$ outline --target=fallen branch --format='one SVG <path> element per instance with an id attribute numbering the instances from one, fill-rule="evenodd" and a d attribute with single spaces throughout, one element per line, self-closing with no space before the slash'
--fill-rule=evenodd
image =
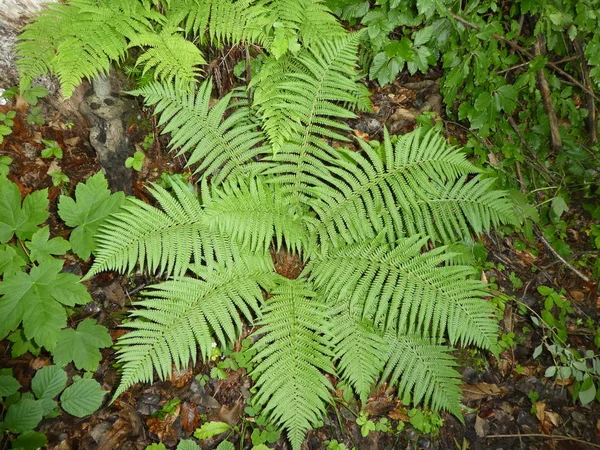
<path id="1" fill-rule="evenodd" d="M 489 435 L 485 438 L 522 438 L 526 437 L 531 438 L 541 438 L 561 440 L 567 440 L 590 446 L 596 448 L 600 448 L 600 445 L 592 443 L 576 438 L 568 436 L 560 435 L 554 435 L 556 434 L 549 435 L 538 433 L 531 433 L 527 434 L 507 434 Z"/>
<path id="2" fill-rule="evenodd" d="M 536 235 L 542 242 L 551 252 L 556 258 L 560 260 L 563 264 L 584 281 L 587 283 L 591 280 L 562 257 L 552 246 L 543 235 L 543 234 L 536 224 Z"/>
<path id="3" fill-rule="evenodd" d="M 550 132 L 550 140 L 551 148 L 556 151 L 562 150 L 562 140 L 560 134 L 558 121 L 554 107 L 549 86 L 545 74 L 544 68 L 541 68 L 537 73 L 538 85 L 542 98 L 544 108 L 549 120 Z M 545 44 L 541 34 L 537 36 L 534 46 L 534 51 L 536 56 L 542 56 L 545 52 Z"/>

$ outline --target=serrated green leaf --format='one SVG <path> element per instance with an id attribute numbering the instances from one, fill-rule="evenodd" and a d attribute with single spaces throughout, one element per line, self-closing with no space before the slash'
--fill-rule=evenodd
<path id="1" fill-rule="evenodd" d="M 578 397 L 582 404 L 582 405 L 586 405 L 592 402 L 596 397 L 597 389 L 592 377 L 587 377 L 584 381 L 579 391 Z"/>
<path id="2" fill-rule="evenodd" d="M 217 446 L 216 450 L 235 450 L 235 447 L 231 442 L 227 441 L 223 441 Z"/>
<path id="3" fill-rule="evenodd" d="M 28 352 L 30 352 L 34 356 L 38 356 L 40 352 L 40 347 L 36 345 L 33 341 L 29 340 L 26 338 L 22 329 L 18 329 L 13 333 L 8 336 L 8 340 L 13 343 L 11 350 L 11 354 L 12 358 L 17 358 Z"/>
<path id="4" fill-rule="evenodd" d="M 47 399 L 52 399 L 58 395 L 66 386 L 67 380 L 67 374 L 62 368 L 56 365 L 47 366 L 37 371 L 32 381 L 32 388 L 33 392 L 38 399 L 46 398 Z"/>
<path id="5" fill-rule="evenodd" d="M 0 245 L 0 275 L 21 272 L 21 268 L 25 266 L 27 263 L 15 250 L 14 248 L 9 245 Z"/>
<path id="6" fill-rule="evenodd" d="M 76 417 L 83 417 L 91 414 L 98 409 L 101 405 L 106 392 L 102 390 L 100 384 L 96 381 L 92 379 L 80 379 L 67 388 L 62 394 L 60 398 L 61 402 L 61 407 L 68 413 Z"/>
<path id="7" fill-rule="evenodd" d="M 506 85 L 498 88 L 494 95 L 495 106 L 497 111 L 503 111 L 509 114 L 513 112 L 516 107 L 516 103 L 518 92 L 517 88 L 512 85 Z"/>
<path id="8" fill-rule="evenodd" d="M 17 392 L 21 387 L 20 383 L 16 380 L 12 374 L 2 374 L 0 377 L 0 397 L 6 397 L 12 395 Z"/>
<path id="9" fill-rule="evenodd" d="M 167 450 L 165 445 L 162 443 L 153 443 L 147 446 L 146 446 L 145 450 Z"/>
<path id="10" fill-rule="evenodd" d="M 49 240 L 50 232 L 48 225 L 38 230 L 32 237 L 30 242 L 25 242 L 30 251 L 30 259 L 33 261 L 40 261 L 53 255 L 63 255 L 71 248 L 71 244 L 60 236 Z"/>
<path id="11" fill-rule="evenodd" d="M 215 421 L 206 422 L 199 428 L 194 432 L 193 436 L 198 439 L 208 439 L 212 437 L 223 433 L 231 429 L 231 426 L 227 423 Z"/>
<path id="12" fill-rule="evenodd" d="M 47 440 L 46 436 L 42 433 L 34 431 L 26 431 L 11 442 L 12 449 L 35 450 L 43 447 L 47 444 Z"/>
<path id="13" fill-rule="evenodd" d="M 54 351 L 54 360 L 57 365 L 64 366 L 72 361 L 78 369 L 89 371 L 95 371 L 102 357 L 99 348 L 111 347 L 112 341 L 107 328 L 101 325 L 97 325 L 96 321 L 92 319 L 86 319 L 78 325 L 77 330 L 70 328 L 61 331 L 60 338 Z"/>
<path id="14" fill-rule="evenodd" d="M 75 195 L 75 200 L 67 196 L 61 195 L 58 205 L 58 213 L 67 226 L 75 228 L 72 232 L 70 238 L 73 252 L 86 261 L 93 251 L 96 243 L 94 237 L 97 231 L 107 217 L 118 210 L 125 201 L 125 195 L 122 191 L 112 194 L 108 188 L 108 184 L 103 174 L 99 172 L 86 180 L 86 182 L 77 184 Z"/>
<path id="15" fill-rule="evenodd" d="M 556 196 L 552 201 L 551 205 L 552 209 L 557 218 L 561 218 L 562 214 L 569 211 L 569 208 L 564 199 L 560 196 Z"/>
<path id="16" fill-rule="evenodd" d="M 60 335 L 60 330 L 66 326 L 66 313 L 63 305 L 71 306 L 90 302 L 91 298 L 84 285 L 79 282 L 79 278 L 73 274 L 61 273 L 63 261 L 52 259 L 47 259 L 31 269 L 29 274 L 21 272 L 5 276 L 3 281 L 0 285 L 0 317 L 5 318 L 0 323 L 0 338 L 4 338 L 9 332 L 15 330 L 22 321 L 25 337 L 29 340 L 33 339 L 39 346 L 43 346 L 52 352 L 55 347 Z"/>
<path id="17" fill-rule="evenodd" d="M 427 26 L 414 33 L 413 38 L 413 42 L 415 46 L 420 46 L 428 42 L 431 38 L 433 34 L 434 28 L 433 26 Z"/>
<path id="18" fill-rule="evenodd" d="M 43 399 L 38 399 L 38 402 L 42 408 L 44 418 L 50 416 L 53 411 L 56 411 L 58 404 L 57 402 L 49 398 L 41 398 Z"/>
<path id="19" fill-rule="evenodd" d="M 35 400 L 29 399 L 22 399 L 8 408 L 3 425 L 11 432 L 18 434 L 34 429 L 39 423 L 42 420 L 43 414 L 42 406 Z"/>
<path id="20" fill-rule="evenodd" d="M 177 446 L 177 450 L 199 450 L 200 448 L 194 441 L 190 440 L 181 440 Z"/>

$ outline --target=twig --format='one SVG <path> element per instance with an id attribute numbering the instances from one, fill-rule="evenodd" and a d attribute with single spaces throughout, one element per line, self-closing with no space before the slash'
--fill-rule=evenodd
<path id="1" fill-rule="evenodd" d="M 537 72 L 538 84 L 545 110 L 549 120 L 550 132 L 550 143 L 552 149 L 558 151 L 562 149 L 562 141 L 559 129 L 558 121 L 551 96 L 550 89 L 545 74 L 544 68 L 542 68 Z M 534 51 L 536 56 L 542 56 L 545 52 L 545 44 L 541 34 L 537 36 L 534 46 Z"/>
<path id="2" fill-rule="evenodd" d="M 600 445 L 592 443 L 576 438 L 568 436 L 558 435 L 549 435 L 538 433 L 531 433 L 527 434 L 507 434 L 489 435 L 485 438 L 521 438 L 526 437 L 533 438 L 531 437 L 540 438 L 552 439 L 561 440 L 567 440 L 576 442 L 581 444 L 588 445 L 595 448 L 600 448 Z"/>
<path id="3" fill-rule="evenodd" d="M 595 103 L 593 97 L 586 93 L 586 103 L 588 111 L 587 124 L 591 144 L 594 145 L 598 143 L 597 114 Z M 589 73 L 589 69 L 582 46 L 578 38 L 573 43 L 579 57 L 583 79 L 586 86 L 591 89 L 592 85 L 591 79 Z"/>
<path id="4" fill-rule="evenodd" d="M 578 270 L 571 264 L 562 257 L 552 246 L 546 239 L 536 225 L 536 234 L 537 236 L 551 252 L 558 259 L 568 268 L 579 277 L 586 282 L 590 281 L 589 277 L 588 277 Z"/>
<path id="5" fill-rule="evenodd" d="M 555 63 L 549 61 L 545 64 L 554 71 L 567 79 L 572 83 L 583 91 L 592 96 L 595 100 L 600 102 L 600 98 L 591 90 L 562 69 Z M 506 44 L 522 53 L 531 59 L 535 59 L 535 55 L 515 42 L 501 35 L 495 33 L 490 36 L 505 43 Z M 457 15 L 451 11 L 447 10 L 448 15 L 449 15 L 464 25 L 477 30 L 483 29 L 480 26 L 470 22 L 463 18 Z"/>

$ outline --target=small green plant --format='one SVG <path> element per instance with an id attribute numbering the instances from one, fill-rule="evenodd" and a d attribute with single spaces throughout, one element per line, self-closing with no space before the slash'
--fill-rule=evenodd
<path id="1" fill-rule="evenodd" d="M 62 160 L 63 155 L 63 151 L 61 147 L 55 141 L 42 139 L 42 142 L 45 146 L 41 153 L 41 158 L 49 158 L 54 157 Z"/>
<path id="2" fill-rule="evenodd" d="M 60 169 L 49 173 L 49 176 L 50 174 L 52 180 L 53 186 L 57 187 L 61 187 L 66 186 L 70 182 L 70 178 L 63 172 Z"/>
<path id="3" fill-rule="evenodd" d="M 144 151 L 147 151 L 153 146 L 154 142 L 154 134 L 150 131 L 144 138 L 144 139 L 141 145 Z"/>
<path id="4" fill-rule="evenodd" d="M 175 450 L 200 450 L 200 447 L 192 440 L 188 439 L 186 440 L 180 440 Z M 153 443 L 153 444 L 146 446 L 145 450 L 167 450 L 166 446 L 161 443 Z M 221 450 L 225 450 L 222 447 L 219 449 L 220 445 L 217 449 Z M 232 449 L 233 450 L 233 446 Z"/>
<path id="5" fill-rule="evenodd" d="M 132 168 L 137 171 L 141 171 L 143 166 L 143 164 L 145 157 L 144 153 L 140 151 L 136 151 L 133 156 L 127 158 L 125 162 L 125 166 L 128 168 Z"/>
<path id="6" fill-rule="evenodd" d="M 12 439 L 12 448 L 17 449 L 34 450 L 46 445 L 47 441 L 45 434 L 34 431 L 43 418 L 51 418 L 59 415 L 59 407 L 69 414 L 80 418 L 91 414 L 100 407 L 106 393 L 102 389 L 99 383 L 89 378 L 73 377 L 72 384 L 67 388 L 67 373 L 60 367 L 55 365 L 44 367 L 38 370 L 31 381 L 32 394 L 28 392 L 20 393 L 21 385 L 13 376 L 11 369 L 0 369 L 0 396 L 5 413 L 3 419 L 0 423 L 0 429 L 9 433 Z M 60 401 L 54 400 L 60 394 Z"/>
<path id="7" fill-rule="evenodd" d="M 16 111 L 11 110 L 4 113 L 0 112 L 0 145 L 3 141 L 5 136 L 12 134 L 12 127 L 15 125 L 13 120 L 16 115 Z"/>
<path id="8" fill-rule="evenodd" d="M 545 297 L 544 306 L 540 316 L 535 315 L 531 317 L 532 322 L 543 331 L 542 343 L 534 349 L 533 358 L 537 359 L 543 352 L 545 348 L 555 363 L 546 369 L 544 376 L 564 382 L 572 378 L 572 397 L 573 401 L 579 400 L 584 406 L 595 400 L 600 400 L 600 356 L 592 350 L 586 350 L 582 355 L 578 350 L 571 348 L 568 339 L 567 319 L 569 314 L 574 313 L 570 302 L 565 297 L 563 291 L 557 292 L 551 288 L 544 286 L 540 286 L 537 291 Z M 600 341 L 600 328 L 595 327 L 592 321 L 588 319 L 588 325 L 597 331 L 594 341 L 597 350 Z"/>
<path id="9" fill-rule="evenodd" d="M 10 170 L 9 166 L 13 161 L 13 159 L 7 156 L 0 156 L 0 178 L 5 177 L 7 176 Z"/>
<path id="10" fill-rule="evenodd" d="M 364 437 L 368 436 L 370 432 L 374 431 L 385 432 L 390 431 L 388 418 L 382 418 L 376 421 L 374 421 L 368 418 L 368 414 L 365 412 L 361 412 L 359 416 L 356 418 L 356 422 L 361 428 L 361 435 Z"/>
<path id="11" fill-rule="evenodd" d="M 151 417 L 156 417 L 162 420 L 164 420 L 166 416 L 174 413 L 181 402 L 181 399 L 177 398 L 174 398 L 164 403 L 160 410 L 157 411 L 152 414 Z"/>
<path id="12" fill-rule="evenodd" d="M 39 106 L 36 106 L 31 108 L 27 116 L 26 120 L 29 125 L 42 125 L 45 123 L 45 119 Z"/>
<path id="13" fill-rule="evenodd" d="M 326 446 L 326 450 L 349 450 L 344 443 L 341 443 L 336 440 L 327 440 L 323 442 Z M 354 446 L 351 450 L 355 450 Z"/>
<path id="14" fill-rule="evenodd" d="M 440 415 L 438 413 L 430 411 L 425 411 L 415 408 L 408 411 L 409 421 L 414 429 L 424 434 L 430 434 L 433 436 L 437 436 L 444 422 Z"/>
<path id="15" fill-rule="evenodd" d="M 528 393 L 528 397 L 532 405 L 530 412 L 533 414 L 537 414 L 537 409 L 535 405 L 539 398 L 539 394 L 538 392 L 534 390 L 530 390 Z"/>

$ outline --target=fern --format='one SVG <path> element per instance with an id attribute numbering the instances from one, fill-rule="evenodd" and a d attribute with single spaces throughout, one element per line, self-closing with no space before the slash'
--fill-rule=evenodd
<path id="1" fill-rule="evenodd" d="M 69 97 L 84 78 L 90 79 L 101 73 L 106 73 L 112 61 L 121 61 L 125 56 L 129 40 L 138 33 L 146 32 L 151 29 L 153 20 L 161 20 L 162 16 L 145 7 L 137 1 L 121 0 L 72 0 L 69 5 L 52 4 L 40 13 L 35 22 L 25 26 L 19 38 L 18 53 L 22 58 L 17 62 L 21 75 L 21 85 L 28 85 L 35 77 L 51 72 L 57 75 L 65 96 Z"/>
<path id="2" fill-rule="evenodd" d="M 271 260 L 255 257 L 250 259 L 238 259 L 231 266 L 215 266 L 199 274 L 199 279 L 187 278 L 177 281 L 168 281 L 156 286 L 151 286 L 145 294 L 151 298 L 136 303 L 137 309 L 131 315 L 137 319 L 123 326 L 133 330 L 119 340 L 118 360 L 124 366 L 121 382 L 115 394 L 115 398 L 133 384 L 140 381 L 152 382 L 154 369 L 163 380 L 170 376 L 174 364 L 179 370 L 195 360 L 199 349 L 204 359 L 209 358 L 215 336 L 222 346 L 235 341 L 241 330 L 243 315 L 248 321 L 259 315 L 262 298 L 261 287 L 268 287 L 271 283 Z"/>
<path id="3" fill-rule="evenodd" d="M 328 306 L 320 300 L 309 284 L 299 280 L 285 280 L 271 293 L 275 295 L 269 299 L 263 309 L 263 319 L 258 323 L 263 326 L 258 333 L 264 335 L 256 344 L 257 354 L 254 359 L 256 366 L 251 375 L 255 378 L 258 391 L 254 401 L 264 407 L 264 413 L 269 414 L 275 422 L 281 425 L 286 429 L 293 448 L 299 449 L 306 432 L 318 422 L 331 400 L 330 390 L 331 386 L 324 374 L 333 372 L 330 353 L 328 336 L 323 333 L 327 330 L 328 316 Z"/>
<path id="4" fill-rule="evenodd" d="M 496 352 L 497 326 L 491 306 L 484 299 L 488 292 L 469 266 L 459 264 L 449 245 L 515 218 L 505 192 L 493 189 L 494 179 L 475 167 L 434 132 L 414 132 L 398 138 L 385 135 L 383 144 L 375 148 L 361 142 L 361 152 L 332 148 L 331 141 L 346 141 L 349 129 L 344 121 L 355 116 L 353 110 L 367 107 L 365 87 L 357 83 L 356 53 L 361 33 L 347 34 L 336 24 L 321 0 L 256 0 L 162 0 L 159 14 L 150 0 L 110 2 L 106 0 L 73 0 L 69 6 L 59 5 L 44 13 L 21 37 L 22 68 L 29 78 L 48 70 L 57 72 L 68 94 L 81 79 L 107 70 L 109 62 L 121 60 L 131 45 L 145 48 L 137 63 L 155 72 L 156 81 L 133 92 L 154 108 L 177 156 L 188 155 L 188 163 L 200 179 L 199 195 L 184 183 L 173 180 L 171 190 L 151 185 L 152 205 L 133 199 L 99 231 L 97 256 L 88 278 L 103 270 L 132 271 L 137 267 L 168 279 L 146 290 L 126 326 L 132 330 L 119 340 L 123 377 L 115 397 L 135 383 L 168 378 L 173 366 L 180 368 L 208 356 L 213 341 L 224 347 L 240 337 L 244 323 L 256 325 L 252 376 L 257 391 L 253 399 L 276 424 L 286 429 L 294 450 L 299 449 L 307 431 L 318 424 L 331 401 L 329 376 L 348 381 L 364 405 L 374 383 L 388 381 L 397 387 L 400 396 L 436 410 L 443 409 L 461 416 L 459 380 L 448 345 L 473 345 Z M 211 80 L 197 82 L 203 57 L 197 45 L 260 45 L 265 52 L 264 65 L 241 100 L 233 93 L 213 102 Z M 295 252 L 305 266 L 296 280 L 285 279 L 276 273 L 271 252 Z M 72 33 L 50 36 L 51 21 L 73 20 Z M 88 17 L 98 18 L 100 25 L 90 36 L 82 36 L 84 27 L 90 27 Z M 77 69 L 64 64 L 77 58 L 84 62 Z"/>
<path id="5" fill-rule="evenodd" d="M 210 107 L 210 97 L 213 83 L 208 79 L 200 85 L 196 93 L 178 89 L 174 84 L 154 83 L 131 93 L 144 96 L 147 105 L 155 105 L 155 112 L 160 115 L 159 125 L 166 125 L 162 133 L 171 133 L 170 148 L 178 148 L 177 157 L 189 151 L 188 166 L 201 162 L 195 169 L 195 173 L 217 174 L 211 182 L 218 184 L 230 173 L 236 171 L 243 173 L 248 170 L 243 165 L 265 151 L 264 146 L 258 145 L 264 140 L 262 132 L 255 131 L 256 125 L 249 120 L 249 109 L 244 107 L 236 109 L 226 121 L 221 120 L 229 105 L 231 94 L 218 101 L 214 106 Z"/>
<path id="6" fill-rule="evenodd" d="M 198 66 L 206 63 L 200 50 L 191 42 L 187 40 L 174 29 L 165 28 L 159 33 L 149 32 L 134 34 L 128 46 L 151 47 L 139 57 L 136 64 L 144 64 L 143 74 L 153 68 L 155 77 L 168 83 L 175 79 L 177 85 L 186 86 L 193 82 L 200 71 Z"/>

